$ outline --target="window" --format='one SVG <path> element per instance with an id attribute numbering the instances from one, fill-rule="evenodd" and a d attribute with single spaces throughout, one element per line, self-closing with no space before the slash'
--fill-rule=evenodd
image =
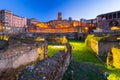
<path id="1" fill-rule="evenodd" d="M 120 11 L 118 14 L 118 18 L 120 18 Z"/>
<path id="2" fill-rule="evenodd" d="M 109 19 L 112 19 L 112 15 L 110 13 L 109 15 Z"/>
<path id="3" fill-rule="evenodd" d="M 116 13 L 114 13 L 113 16 L 113 18 L 116 18 Z"/>

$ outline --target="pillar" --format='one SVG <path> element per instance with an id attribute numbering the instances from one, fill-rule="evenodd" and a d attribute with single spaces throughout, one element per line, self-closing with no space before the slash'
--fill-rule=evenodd
<path id="1" fill-rule="evenodd" d="M 112 16 L 112 20 L 113 18 L 113 13 L 111 14 Z"/>
<path id="2" fill-rule="evenodd" d="M 116 20 L 118 17 L 118 13 L 116 11 Z"/>

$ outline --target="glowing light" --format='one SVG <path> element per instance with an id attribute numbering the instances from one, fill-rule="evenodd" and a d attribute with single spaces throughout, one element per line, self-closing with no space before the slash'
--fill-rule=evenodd
<path id="1" fill-rule="evenodd" d="M 85 27 L 86 30 L 88 30 L 88 27 Z"/>
<path id="2" fill-rule="evenodd" d="M 74 27 L 79 26 L 80 26 L 80 22 L 78 21 L 74 21 L 73 24 Z"/>
<path id="3" fill-rule="evenodd" d="M 10 30 L 12 28 L 10 27 L 6 27 L 7 30 Z"/>
<path id="4" fill-rule="evenodd" d="M 37 41 L 44 41 L 46 40 L 42 37 L 38 37 L 34 40 Z"/>
<path id="5" fill-rule="evenodd" d="M 53 46 L 53 48 L 65 48 L 65 46 L 58 45 L 54 45 L 56 46 Z"/>
<path id="6" fill-rule="evenodd" d="M 85 27 L 85 32 L 88 32 L 88 27 Z"/>
<path id="7" fill-rule="evenodd" d="M 118 26 L 115 26 L 111 27 L 111 30 L 120 30 L 120 28 Z"/>
<path id="8" fill-rule="evenodd" d="M 98 26 L 96 29 L 97 30 L 101 30 Z"/>
<path id="9" fill-rule="evenodd" d="M 40 28 L 48 28 L 48 24 L 46 23 L 37 23 L 36 26 Z"/>
<path id="10" fill-rule="evenodd" d="M 35 32 L 37 31 L 33 28 L 28 28 L 28 31 L 31 32 Z"/>
<path id="11" fill-rule="evenodd" d="M 3 28 L 1 22 L 0 25 L 0 30 L 1 32 Z"/>
<path id="12" fill-rule="evenodd" d="M 8 41 L 9 37 L 10 36 L 3 35 L 1 36 L 0 37 L 1 40 L 5 40 Z"/>
<path id="13" fill-rule="evenodd" d="M 118 37 L 117 40 L 120 40 L 120 37 Z"/>

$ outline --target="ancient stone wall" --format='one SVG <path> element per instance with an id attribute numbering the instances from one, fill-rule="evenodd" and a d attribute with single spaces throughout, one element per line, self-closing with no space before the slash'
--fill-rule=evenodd
<path id="1" fill-rule="evenodd" d="M 3 75 L 6 75 L 4 74 L 7 70 L 8 69 L 16 69 L 20 67 L 20 66 L 24 66 L 31 63 L 32 62 L 36 62 L 38 59 L 41 60 L 47 57 L 47 43 L 45 42 L 41 43 L 35 44 L 28 44 L 22 43 L 15 45 L 15 44 L 9 47 L 7 51 L 0 53 L 0 79 L 2 79 Z M 8 79 L 4 79 L 2 80 L 6 80 Z"/>
<path id="2" fill-rule="evenodd" d="M 77 33 L 77 39 L 81 40 L 85 40 L 85 39 L 88 34 L 89 33 Z"/>
<path id="3" fill-rule="evenodd" d="M 110 52 L 113 46 L 117 45 L 119 43 L 115 41 L 110 42 L 112 41 L 99 41 L 98 50 L 98 54 L 105 56 L 107 56 L 108 52 Z"/>
<path id="4" fill-rule="evenodd" d="M 120 48 L 117 48 L 113 47 L 112 49 L 113 61 L 113 66 L 117 67 L 115 68 L 120 68 Z"/>
<path id="5" fill-rule="evenodd" d="M 98 43 L 99 45 L 98 41 L 97 41 L 93 39 L 86 39 L 85 42 L 86 46 L 90 47 L 97 55 L 99 55 L 98 50 L 99 52 L 98 45 L 99 47 Z"/>
<path id="6" fill-rule="evenodd" d="M 110 52 L 112 47 L 118 44 L 118 42 L 116 41 L 99 41 L 92 39 L 88 40 L 86 40 L 86 45 L 92 48 L 93 51 L 98 55 L 107 56 L 108 52 Z"/>
<path id="7" fill-rule="evenodd" d="M 19 75 L 19 80 L 62 80 L 63 75 L 67 68 L 70 62 L 71 58 L 71 46 L 68 44 L 67 43 L 66 49 L 62 51 L 59 52 L 51 58 L 48 58 L 41 61 L 34 65 L 30 66 L 27 67 L 23 73 Z"/>
<path id="8" fill-rule="evenodd" d="M 99 44 L 98 41 L 97 41 L 93 39 L 91 39 L 90 45 L 91 43 L 91 48 L 92 48 L 94 52 L 96 52 L 97 55 L 99 55 L 99 47 L 98 49 Z"/>

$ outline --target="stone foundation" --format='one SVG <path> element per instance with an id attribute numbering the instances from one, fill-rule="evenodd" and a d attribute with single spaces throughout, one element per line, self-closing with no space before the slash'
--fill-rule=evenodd
<path id="1" fill-rule="evenodd" d="M 10 77 L 11 71 L 12 70 L 14 74 L 14 70 L 16 73 L 16 70 L 20 68 L 29 64 L 35 62 L 39 60 L 41 60 L 45 58 L 47 58 L 47 44 L 46 42 L 42 42 L 31 44 L 27 44 L 19 42 L 10 46 L 9 47 L 7 50 L 1 53 L 0 54 L 0 80 L 15 80 L 13 79 L 7 78 Z M 5 78 L 5 74 L 6 75 L 8 74 L 10 75 Z M 15 73 L 14 76 L 16 75 Z"/>
<path id="2" fill-rule="evenodd" d="M 62 80 L 63 75 L 67 68 L 70 62 L 71 58 L 71 46 L 67 44 L 66 49 L 63 51 L 58 52 L 58 53 L 51 58 L 48 58 L 43 60 L 39 62 L 35 65 L 31 66 L 28 66 L 22 74 L 20 74 L 19 79 L 20 80 Z"/>
<path id="3" fill-rule="evenodd" d="M 107 56 L 108 52 L 110 52 L 112 47 L 118 45 L 119 41 L 115 40 L 118 38 L 116 36 L 114 39 L 112 35 L 110 38 L 105 38 L 104 40 L 104 38 L 100 40 L 96 40 L 92 38 L 96 38 L 94 36 L 92 37 L 88 39 L 85 40 L 87 41 L 85 41 L 87 46 L 91 48 L 92 48 L 93 51 L 98 55 Z"/>

